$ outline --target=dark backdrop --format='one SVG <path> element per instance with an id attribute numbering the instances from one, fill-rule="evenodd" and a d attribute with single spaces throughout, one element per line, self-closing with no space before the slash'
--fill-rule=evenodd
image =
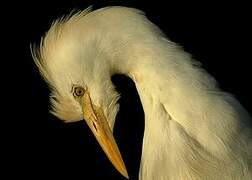
<path id="1" fill-rule="evenodd" d="M 40 77 L 33 63 L 30 53 L 29 44 L 34 42 L 38 43 L 41 37 L 49 28 L 51 23 L 54 19 L 70 12 L 73 8 L 84 9 L 90 5 L 94 5 L 94 9 L 110 5 L 119 5 L 137 8 L 143 10 L 151 21 L 158 25 L 170 39 L 183 46 L 185 50 L 191 53 L 193 57 L 202 62 L 204 68 L 217 79 L 222 89 L 235 95 L 248 111 L 252 113 L 251 92 L 251 69 L 250 65 L 251 57 L 250 30 L 251 19 L 248 10 L 252 8 L 249 4 L 225 2 L 218 3 L 204 1 L 200 3 L 192 1 L 186 3 L 182 1 L 128 1 L 118 0 L 110 1 L 54 0 L 29 1 L 11 2 L 1 8 L 9 10 L 3 15 L 3 29 L 11 35 L 3 34 L 3 38 L 8 35 L 6 44 L 8 51 L 2 50 L 9 53 L 3 61 L 11 64 L 2 67 L 2 72 L 6 72 L 4 78 L 7 82 L 3 81 L 4 98 L 9 99 L 5 105 L 8 116 L 2 118 L 8 125 L 4 126 L 4 136 L 5 143 L 4 166 L 8 177 L 15 176 L 36 179 L 40 177 L 44 179 L 65 177 L 69 179 L 123 179 L 112 166 L 104 155 L 87 126 L 82 122 L 70 124 L 65 124 L 48 113 L 49 106 L 48 101 L 49 91 L 46 84 Z M 131 179 L 137 179 L 140 159 L 144 120 L 144 114 L 133 82 L 126 77 L 116 76 L 112 79 L 122 96 L 119 102 L 121 106 L 117 119 L 114 133 L 125 161 Z"/>

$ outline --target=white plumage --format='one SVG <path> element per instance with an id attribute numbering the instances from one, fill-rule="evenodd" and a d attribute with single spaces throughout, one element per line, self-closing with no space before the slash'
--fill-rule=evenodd
<path id="1" fill-rule="evenodd" d="M 53 112 L 59 118 L 69 122 L 83 119 L 83 108 L 73 95 L 72 90 L 73 86 L 80 86 L 88 89 L 93 104 L 102 109 L 111 128 L 113 128 L 115 117 L 119 107 L 117 103 L 118 96 L 110 79 L 112 75 L 118 73 L 127 75 L 135 82 L 143 107 L 145 115 L 145 124 L 141 164 L 139 176 L 141 180 L 223 180 L 238 179 L 247 180 L 252 179 L 252 141 L 251 130 L 248 125 L 251 120 L 248 114 L 234 97 L 227 93 L 223 92 L 218 88 L 214 79 L 202 69 L 196 61 L 180 47 L 168 40 L 154 24 L 147 20 L 141 11 L 134 9 L 122 7 L 108 7 L 91 12 L 90 8 L 83 11 L 55 21 L 50 29 L 43 39 L 39 49 L 33 48 L 33 56 L 41 73 L 51 87 Z"/>

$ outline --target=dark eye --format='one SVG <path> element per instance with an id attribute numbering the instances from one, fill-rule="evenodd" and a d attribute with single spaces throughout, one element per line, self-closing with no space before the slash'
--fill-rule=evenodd
<path id="1" fill-rule="evenodd" d="M 73 93 L 74 97 L 82 97 L 84 95 L 85 91 L 83 87 L 77 86 L 73 88 Z"/>

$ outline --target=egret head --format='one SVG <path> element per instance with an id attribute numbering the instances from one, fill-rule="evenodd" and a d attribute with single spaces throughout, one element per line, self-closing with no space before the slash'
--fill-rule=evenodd
<path id="1" fill-rule="evenodd" d="M 93 40 L 95 37 L 87 35 L 85 39 L 80 40 L 76 34 L 85 32 L 81 27 L 76 28 L 78 25 L 77 19 L 86 14 L 90 10 L 86 10 L 69 18 L 65 18 L 64 20 L 59 20 L 55 22 L 42 40 L 39 48 L 35 47 L 32 47 L 32 51 L 33 57 L 37 66 L 45 80 L 47 81 L 51 89 L 51 98 L 52 110 L 51 112 L 59 118 L 67 122 L 72 122 L 84 119 L 92 131 L 104 151 L 117 170 L 126 177 L 128 177 L 126 169 L 117 146 L 113 137 L 112 131 L 115 119 L 118 109 L 117 101 L 118 99 L 118 95 L 114 89 L 113 85 L 110 78 L 110 73 L 105 62 L 106 58 L 96 45 Z M 87 25 L 86 32 L 88 34 L 89 27 Z M 97 58 L 104 59 L 97 62 Z"/>

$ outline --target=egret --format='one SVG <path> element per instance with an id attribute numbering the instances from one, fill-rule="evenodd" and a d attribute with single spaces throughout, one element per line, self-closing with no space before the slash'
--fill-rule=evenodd
<path id="1" fill-rule="evenodd" d="M 41 74 L 48 84 L 51 90 L 50 98 L 52 106 L 51 112 L 59 118 L 67 122 L 72 122 L 84 119 L 107 156 L 116 169 L 124 176 L 128 178 L 128 174 L 118 147 L 112 133 L 119 106 L 117 102 L 119 96 L 111 80 L 111 76 L 115 74 L 122 74 L 131 78 L 135 83 L 145 114 L 145 122 L 139 178 L 143 180 L 223 180 L 238 179 L 247 180 L 252 179 L 252 138 L 249 123 L 251 119 L 249 114 L 231 94 L 224 92 L 218 87 L 214 78 L 201 68 L 199 63 L 195 60 L 179 46 L 167 38 L 160 29 L 148 20 L 142 11 L 136 9 L 124 7 L 107 7 L 92 11 L 91 7 L 56 20 L 41 41 L 39 46 L 31 46 L 33 58 Z"/>

